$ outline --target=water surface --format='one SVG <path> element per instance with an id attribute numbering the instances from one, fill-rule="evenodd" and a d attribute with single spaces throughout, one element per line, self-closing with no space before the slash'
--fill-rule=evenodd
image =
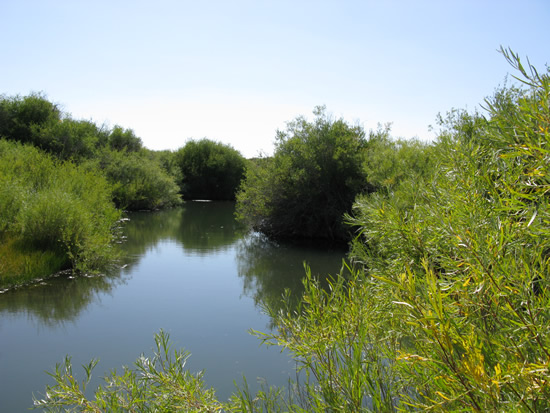
<path id="1" fill-rule="evenodd" d="M 20 412 L 32 406 L 32 394 L 39 396 L 51 379 L 43 372 L 50 371 L 68 355 L 72 356 L 75 373 L 82 378 L 80 366 L 94 358 L 101 359 L 95 370 L 95 386 L 100 383 L 99 378 L 112 369 L 132 364 L 141 353 L 151 354 L 154 334 L 162 329 L 169 333 L 174 347 L 184 349 L 192 353 L 187 365 L 191 371 L 204 370 L 205 385 L 214 387 L 219 398 L 225 401 L 234 390 L 233 380 L 240 383 L 244 374 L 251 385 L 260 377 L 272 385 L 285 385 L 289 377 L 294 375 L 294 363 L 280 348 L 260 346 L 260 341 L 248 333 L 249 329 L 269 331 L 270 319 L 261 310 L 262 303 L 268 302 L 276 305 L 286 287 L 300 294 L 304 260 L 310 265 L 314 274 L 338 273 L 345 250 L 276 244 L 255 233 L 246 233 L 233 221 L 234 205 L 230 203 L 210 203 L 188 202 L 181 208 L 159 212 L 130 214 L 124 230 L 126 240 L 121 247 L 128 253 L 122 264 L 123 268 L 106 275 L 93 277 L 58 277 L 43 283 L 0 294 L 0 412 Z"/>

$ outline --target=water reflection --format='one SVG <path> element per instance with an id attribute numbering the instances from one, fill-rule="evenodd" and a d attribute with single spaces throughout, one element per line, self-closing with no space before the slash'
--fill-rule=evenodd
<path id="1" fill-rule="evenodd" d="M 92 277 L 63 275 L 38 284 L 6 292 L 0 296 L 0 312 L 16 313 L 24 311 L 45 325 L 52 326 L 58 323 L 76 320 L 81 312 L 102 293 L 109 293 L 118 285 L 123 284 L 147 252 L 157 247 L 159 243 L 168 240 L 180 246 L 186 253 L 204 256 L 234 248 L 238 275 L 243 281 L 243 294 L 252 298 L 257 306 L 266 304 L 276 309 L 280 308 L 282 295 L 287 288 L 292 292 L 291 298 L 296 302 L 303 292 L 302 279 L 305 273 L 304 262 L 310 266 L 313 274 L 323 279 L 329 274 L 334 275 L 339 272 L 345 251 L 337 248 L 324 248 L 276 243 L 259 233 L 250 233 L 245 235 L 234 219 L 234 204 L 223 202 L 202 203 L 198 202 L 187 202 L 184 207 L 158 212 L 138 212 L 129 214 L 129 219 L 124 228 L 126 240 L 122 246 L 125 255 L 123 272 L 116 268 L 105 275 Z"/>
<path id="2" fill-rule="evenodd" d="M 235 204 L 231 202 L 187 202 L 184 206 L 178 232 L 178 240 L 186 251 L 194 252 L 201 254 L 209 253 L 228 249 L 233 244 L 244 235 L 241 228 L 238 226 L 234 217 L 235 209 Z"/>
<path id="3" fill-rule="evenodd" d="M 123 231 L 125 238 L 123 249 L 128 256 L 139 257 L 152 248 L 160 241 L 164 239 L 177 239 L 180 223 L 182 219 L 183 208 L 178 208 L 174 209 L 154 212 L 135 212 L 127 214 L 129 219 L 126 223 Z"/>
<path id="4" fill-rule="evenodd" d="M 113 274 L 109 275 L 101 274 L 93 276 L 86 276 L 74 277 L 69 272 L 39 283 L 16 289 L 7 291 L 0 296 L 0 313 L 12 313 L 25 312 L 30 319 L 34 319 L 38 323 L 50 327 L 67 322 L 77 320 L 80 314 L 90 303 L 94 302 L 101 293 L 109 293 L 117 285 L 123 283 L 124 279 Z"/>
<path id="5" fill-rule="evenodd" d="M 227 249 L 243 235 L 234 218 L 234 203 L 226 202 L 186 202 L 183 207 L 174 209 L 154 212 L 136 212 L 129 214 L 130 221 L 128 222 L 124 231 L 127 238 L 124 248 L 129 257 L 134 257 L 128 261 L 132 263 L 147 251 L 155 247 L 160 241 L 169 240 L 176 242 L 189 252 L 193 253 L 204 254 Z"/>
<path id="6" fill-rule="evenodd" d="M 277 243 L 258 233 L 253 233 L 240 240 L 237 247 L 238 274 L 243 280 L 243 290 L 246 295 L 253 297 L 256 304 L 261 306 L 266 305 L 273 309 L 278 310 L 283 306 L 282 298 L 283 294 L 286 289 L 290 290 L 290 305 L 296 305 L 303 292 L 302 280 L 305 274 L 304 263 L 310 267 L 312 275 L 324 282 L 329 278 L 338 274 L 342 266 L 342 260 L 346 252 L 343 248 L 331 247 L 324 248 L 307 245 Z"/>
<path id="7" fill-rule="evenodd" d="M 168 240 L 180 245 L 187 253 L 205 256 L 214 253 L 227 250 L 235 245 L 238 276 L 243 280 L 243 294 L 253 298 L 257 307 L 266 304 L 278 310 L 282 303 L 281 298 L 286 288 L 292 292 L 291 298 L 296 302 L 303 292 L 302 279 L 305 273 L 304 262 L 310 266 L 313 274 L 323 279 L 328 275 L 334 275 L 339 272 L 345 251 L 337 248 L 324 248 L 276 243 L 259 233 L 250 233 L 245 235 L 234 219 L 234 204 L 222 202 L 203 203 L 199 202 L 187 202 L 184 207 L 165 211 L 131 213 L 124 229 L 126 239 L 122 247 L 124 251 L 124 271 L 116 268 L 106 274 L 92 277 L 63 275 L 38 284 L 3 293 L 0 300 L 0 312 L 17 312 L 24 311 L 44 324 L 52 326 L 59 322 L 76 320 L 81 312 L 101 293 L 108 293 L 116 286 L 125 282 L 147 251 L 154 249 L 160 242 Z"/>
<path id="8" fill-rule="evenodd" d="M 234 203 L 189 203 L 180 208 L 154 213 L 131 213 L 123 230 L 127 240 L 120 246 L 127 253 L 122 262 L 126 267 L 101 277 L 59 277 L 37 285 L 24 287 L 0 295 L 0 381 L 0 411 L 22 411 L 29 407 L 32 392 L 42 391 L 46 378 L 43 371 L 50 370 L 67 354 L 72 355 L 75 366 L 86 363 L 92 358 L 100 358 L 104 371 L 131 364 L 140 353 L 150 348 L 152 335 L 161 328 L 171 333 L 175 347 L 188 349 L 193 354 L 187 366 L 192 371 L 205 370 L 206 385 L 215 387 L 218 396 L 225 400 L 234 390 L 233 382 L 246 375 L 251 385 L 255 377 L 266 377 L 270 384 L 284 386 L 295 364 L 277 349 L 260 348 L 258 341 L 247 333 L 248 329 L 264 330 L 271 321 L 256 308 L 263 303 L 277 307 L 284 289 L 292 289 L 294 300 L 302 294 L 303 261 L 307 261 L 315 275 L 335 274 L 339 271 L 344 250 L 273 243 L 259 234 L 244 234 L 234 220 Z"/>

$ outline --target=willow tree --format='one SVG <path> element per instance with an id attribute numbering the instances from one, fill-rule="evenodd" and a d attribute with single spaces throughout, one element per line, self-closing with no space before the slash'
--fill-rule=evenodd
<path id="1" fill-rule="evenodd" d="M 359 126 L 350 125 L 342 119 L 332 119 L 325 111 L 325 107 L 317 107 L 314 111 L 315 119 L 311 122 L 301 116 L 287 124 L 287 130 L 277 131 L 275 152 L 273 158 L 261 160 L 247 170 L 246 178 L 237 197 L 237 210 L 239 218 L 256 229 L 276 238 L 324 238 L 334 240 L 346 239 L 346 232 L 342 222 L 343 214 L 350 211 L 355 197 L 365 186 L 365 174 L 363 166 L 364 152 L 367 142 L 364 130 Z"/>

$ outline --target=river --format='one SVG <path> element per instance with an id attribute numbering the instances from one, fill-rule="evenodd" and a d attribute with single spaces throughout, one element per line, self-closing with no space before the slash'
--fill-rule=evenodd
<path id="1" fill-rule="evenodd" d="M 284 386 L 294 374 L 295 363 L 280 348 L 263 346 L 257 338 L 249 334 L 250 329 L 269 331 L 271 319 L 262 312 L 262 303 L 277 304 L 286 287 L 299 294 L 304 273 L 303 262 L 308 262 L 314 274 L 337 274 L 346 251 L 335 249 L 274 243 L 259 234 L 243 231 L 234 220 L 234 204 L 221 202 L 187 202 L 180 208 L 157 212 L 130 213 L 124 227 L 125 241 L 120 245 L 126 255 L 116 270 L 99 276 L 61 276 L 30 286 L 20 288 L 0 294 L 0 412 L 23 412 L 32 406 L 32 396 L 41 397 L 47 384 L 54 384 L 45 371 L 51 371 L 68 355 L 72 356 L 73 370 L 79 379 L 83 377 L 81 365 L 97 357 L 100 361 L 94 371 L 93 387 L 101 383 L 100 378 L 113 369 L 132 365 L 141 353 L 149 355 L 154 344 L 153 336 L 162 329 L 170 334 L 172 346 L 191 352 L 187 367 L 194 372 L 204 370 L 205 386 L 214 388 L 219 399 L 226 400 L 235 389 L 234 382 L 241 383 L 243 374 L 254 391 L 260 377 L 270 385 Z"/>

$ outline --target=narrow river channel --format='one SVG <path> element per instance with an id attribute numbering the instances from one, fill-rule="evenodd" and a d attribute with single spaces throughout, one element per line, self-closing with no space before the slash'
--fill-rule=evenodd
<path id="1" fill-rule="evenodd" d="M 270 331 L 270 319 L 261 311 L 262 302 L 277 303 L 286 287 L 299 294 L 304 273 L 303 262 L 308 262 L 314 274 L 336 274 L 340 269 L 345 250 L 276 244 L 255 233 L 247 233 L 238 227 L 234 219 L 234 203 L 188 202 L 182 208 L 150 213 L 132 213 L 124 227 L 125 241 L 121 246 L 127 252 L 120 269 L 102 276 L 61 276 L 41 283 L 0 294 L 0 412 L 23 412 L 32 406 L 32 395 L 39 397 L 51 380 L 45 371 L 52 371 L 67 355 L 71 355 L 76 376 L 83 378 L 81 365 L 97 357 L 100 361 L 94 371 L 93 388 L 102 382 L 100 378 L 112 369 L 132 364 L 141 353 L 149 355 L 154 344 L 153 336 L 162 329 L 168 332 L 174 348 L 183 348 L 191 353 L 187 366 L 193 372 L 204 370 L 205 385 L 215 388 L 219 400 L 226 400 L 235 389 L 233 382 L 241 383 L 243 374 L 254 391 L 258 378 L 263 378 L 269 385 L 285 385 L 289 377 L 294 375 L 294 363 L 280 348 L 261 346 L 259 340 L 248 333 L 249 329 Z"/>

